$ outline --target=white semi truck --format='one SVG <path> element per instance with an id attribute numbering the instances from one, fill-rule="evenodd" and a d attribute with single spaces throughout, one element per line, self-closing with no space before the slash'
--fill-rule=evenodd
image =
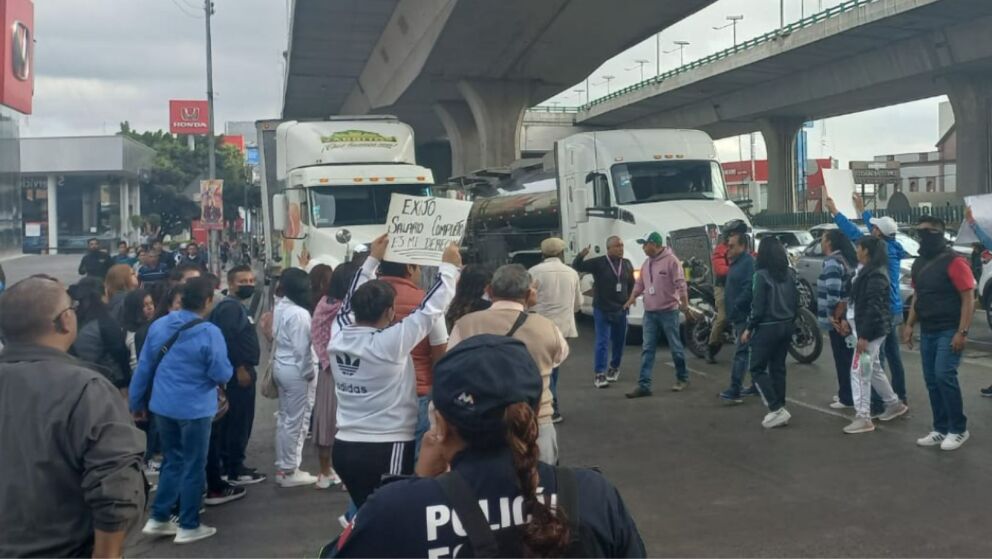
<path id="1" fill-rule="evenodd" d="M 538 247 L 542 239 L 555 235 L 567 241 L 566 259 L 569 263 L 583 247 L 591 246 L 589 258 L 605 254 L 606 239 L 615 235 L 623 239 L 626 255 L 638 271 L 645 257 L 636 239 L 657 230 L 680 258 L 696 257 L 707 264 L 721 225 L 733 219 L 748 220 L 742 210 L 726 197 L 723 174 L 712 139 L 700 130 L 645 130 L 586 131 L 558 141 L 553 153 L 529 173 L 523 168 L 512 174 L 480 173 L 457 181 L 476 194 L 466 242 L 470 260 L 485 262 L 517 261 L 529 265 L 539 261 Z M 639 302 L 631 309 L 630 323 L 640 325 L 644 310 Z M 583 278 L 583 291 L 590 291 L 593 281 L 588 275 Z M 591 315 L 591 299 L 587 297 L 582 311 Z"/>
<path id="2" fill-rule="evenodd" d="M 416 164 L 414 134 L 409 126 L 390 116 L 355 117 L 351 116 L 318 121 L 261 121 L 257 123 L 262 169 L 263 218 L 267 245 L 271 255 L 284 267 L 310 268 L 320 262 L 334 267 L 348 260 L 355 247 L 370 242 L 384 231 L 391 194 L 428 195 L 434 182 L 432 171 Z"/>

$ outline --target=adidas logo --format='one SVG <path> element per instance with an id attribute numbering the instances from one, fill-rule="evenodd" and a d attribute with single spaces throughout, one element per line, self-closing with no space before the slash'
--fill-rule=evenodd
<path id="1" fill-rule="evenodd" d="M 354 358 L 349 354 L 337 354 L 335 357 L 337 363 L 343 375 L 348 376 L 353 376 L 357 371 L 361 363 L 360 358 Z"/>
<path id="2" fill-rule="evenodd" d="M 466 406 L 475 406 L 474 397 L 471 395 L 463 392 L 456 398 L 456 402 Z"/>

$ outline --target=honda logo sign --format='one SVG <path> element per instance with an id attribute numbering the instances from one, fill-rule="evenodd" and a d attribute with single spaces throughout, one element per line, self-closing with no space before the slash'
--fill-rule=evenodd
<path id="1" fill-rule="evenodd" d="M 13 77 L 21 81 L 28 81 L 31 75 L 31 53 L 33 44 L 30 29 L 27 25 L 20 21 L 14 21 L 12 28 L 11 60 Z"/>
<path id="2" fill-rule="evenodd" d="M 177 134 L 195 135 L 200 134 L 207 134 L 209 126 L 208 119 L 208 106 L 206 100 L 170 100 L 169 104 L 170 110 L 170 132 Z"/>

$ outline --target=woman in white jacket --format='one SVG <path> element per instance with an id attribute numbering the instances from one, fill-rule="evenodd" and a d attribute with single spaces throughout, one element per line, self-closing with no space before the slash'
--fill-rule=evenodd
<path id="1" fill-rule="evenodd" d="M 283 272 L 280 283 L 284 297 L 278 301 L 273 313 L 273 376 L 278 388 L 278 407 L 275 439 L 276 451 L 276 482 L 283 487 L 310 485 L 317 481 L 316 477 L 299 469 L 316 392 L 316 360 L 311 347 L 310 282 L 307 273 L 297 268 L 291 268 Z"/>

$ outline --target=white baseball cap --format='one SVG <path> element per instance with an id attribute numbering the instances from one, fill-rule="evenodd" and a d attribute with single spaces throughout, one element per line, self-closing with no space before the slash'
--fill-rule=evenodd
<path id="1" fill-rule="evenodd" d="M 898 231 L 898 224 L 893 218 L 886 216 L 884 217 L 874 217 L 869 220 L 870 225 L 878 228 L 885 237 L 894 237 Z"/>

